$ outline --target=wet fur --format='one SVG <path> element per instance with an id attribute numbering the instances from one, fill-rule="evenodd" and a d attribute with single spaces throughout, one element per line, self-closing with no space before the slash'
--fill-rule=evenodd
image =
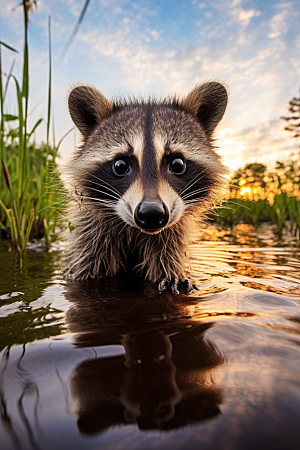
<path id="1" fill-rule="evenodd" d="M 226 176 L 227 172 L 214 150 L 213 131 L 223 115 L 227 104 L 227 92 L 221 84 L 212 82 L 195 88 L 183 101 L 173 98 L 160 101 L 120 100 L 111 102 L 92 86 L 81 86 L 72 90 L 69 99 L 71 117 L 83 135 L 83 142 L 66 168 L 67 181 L 77 204 L 73 205 L 70 220 L 74 229 L 69 236 L 66 274 L 68 278 L 81 280 L 103 276 L 113 276 L 121 271 L 132 270 L 152 282 L 156 282 L 163 277 L 186 279 L 188 264 L 187 253 L 192 234 L 202 221 L 206 210 L 219 202 L 227 186 Z M 165 203 L 169 201 L 173 223 L 156 234 L 147 234 L 136 227 L 130 212 L 143 197 L 143 189 L 150 192 L 156 182 L 160 195 Z M 132 180 L 128 177 L 118 180 L 121 192 L 113 186 L 114 181 L 110 169 L 114 157 L 119 154 L 130 154 L 134 155 L 134 162 L 140 169 L 131 172 Z M 176 177 L 162 172 L 167 165 L 163 160 L 171 154 L 182 153 L 188 161 L 190 173 L 196 173 L 196 180 L 193 184 L 193 178 Z M 144 147 L 147 140 L 147 116 L 152 120 L 148 138 L 155 152 L 146 159 Z M 153 160 L 153 154 L 157 161 L 156 169 Z M 149 181 L 149 187 L 144 187 Z"/>

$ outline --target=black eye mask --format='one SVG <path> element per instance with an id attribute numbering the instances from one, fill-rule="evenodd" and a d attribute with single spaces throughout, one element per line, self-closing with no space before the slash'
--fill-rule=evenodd
<path id="1" fill-rule="evenodd" d="M 96 162 L 94 169 L 90 171 L 85 180 L 82 180 L 82 184 L 87 191 L 86 195 L 97 202 L 97 200 L 110 201 L 116 201 L 125 194 L 125 193 L 139 175 L 139 169 L 137 160 L 132 156 L 125 156 L 121 154 L 114 159 L 101 164 Z M 128 171 L 122 176 L 115 174 L 114 167 L 116 161 L 121 159 L 128 161 Z"/>
<path id="2" fill-rule="evenodd" d="M 186 161 L 186 168 L 183 174 L 176 174 L 170 170 L 170 161 L 174 158 L 169 156 L 165 156 L 162 160 L 160 169 L 163 176 L 173 188 L 185 201 L 196 200 L 200 201 L 206 197 L 211 189 L 214 185 L 214 178 L 207 168 L 205 168 L 199 163 L 189 160 Z"/>

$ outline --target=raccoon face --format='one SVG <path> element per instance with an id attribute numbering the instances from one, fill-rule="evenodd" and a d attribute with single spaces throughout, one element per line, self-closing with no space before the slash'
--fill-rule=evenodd
<path id="1" fill-rule="evenodd" d="M 227 91 L 221 83 L 211 82 L 196 87 L 184 100 L 167 99 L 160 102 L 151 100 L 147 102 L 131 100 L 112 103 L 104 97 L 102 93 L 90 86 L 74 87 L 69 96 L 69 108 L 71 117 L 83 136 L 82 146 L 77 151 L 70 165 L 70 172 L 83 197 L 96 210 L 116 214 L 127 224 L 150 234 L 158 233 L 181 219 L 185 212 L 197 207 L 204 211 L 215 198 L 216 192 L 222 188 L 221 184 L 226 171 L 212 147 L 211 141 L 213 131 L 223 116 L 227 103 Z"/>

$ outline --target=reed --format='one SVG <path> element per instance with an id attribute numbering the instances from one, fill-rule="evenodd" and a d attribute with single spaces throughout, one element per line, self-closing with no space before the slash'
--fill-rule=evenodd
<path id="1" fill-rule="evenodd" d="M 51 75 L 52 71 L 51 48 L 51 22 L 49 17 L 48 31 L 49 35 L 49 59 L 48 102 L 46 126 L 46 143 L 37 146 L 33 140 L 34 133 L 44 120 L 40 117 L 31 129 L 28 129 L 29 79 L 29 58 L 28 31 L 29 13 L 34 3 L 23 0 L 21 4 L 23 9 L 24 27 L 23 67 L 21 83 L 13 73 L 14 63 L 4 80 L 2 58 L 3 50 L 17 52 L 14 48 L 3 42 L 0 43 L 0 110 L 1 114 L 0 131 L 0 155 L 1 161 L 0 190 L 1 194 L 0 203 L 0 227 L 3 235 L 10 237 L 13 246 L 21 253 L 25 252 L 29 238 L 45 238 L 45 243 L 49 244 L 60 218 L 61 209 L 64 202 L 61 197 L 63 187 L 58 177 L 56 159 L 61 140 L 57 145 L 49 145 L 49 136 L 51 112 Z M 14 115 L 5 113 L 5 102 L 7 90 L 10 83 L 14 83 L 18 115 Z"/>

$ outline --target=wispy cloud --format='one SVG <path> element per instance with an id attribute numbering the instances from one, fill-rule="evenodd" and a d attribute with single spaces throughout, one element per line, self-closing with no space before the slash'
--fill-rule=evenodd
<path id="1" fill-rule="evenodd" d="M 274 146 L 280 155 L 287 154 L 295 143 L 284 137 L 283 126 L 277 118 L 283 114 L 290 98 L 296 94 L 300 77 L 300 39 L 299 20 L 300 12 L 296 1 L 267 3 L 262 0 L 227 0 L 162 3 L 154 0 L 150 2 L 122 0 L 92 0 L 84 20 L 65 60 L 59 64 L 58 58 L 81 11 L 82 2 L 78 0 L 51 0 L 45 1 L 39 0 L 37 10 L 32 17 L 31 32 L 31 62 L 35 72 L 30 81 L 40 86 L 47 75 L 47 15 L 52 15 L 54 63 L 54 100 L 59 131 L 63 132 L 70 124 L 63 94 L 69 84 L 75 81 L 92 82 L 109 96 L 124 92 L 148 94 L 153 92 L 159 94 L 178 92 L 184 94 L 197 82 L 207 79 L 222 79 L 230 86 L 231 96 L 229 108 L 224 123 L 220 128 L 220 146 L 224 145 L 226 154 L 230 153 L 230 145 L 235 148 L 238 159 L 245 160 L 251 155 L 268 159 Z M 21 12 L 12 13 L 10 8 L 15 6 L 14 0 L 8 0 L 0 5 L 1 20 L 0 27 L 7 33 L 8 24 L 3 28 L 1 24 L 11 18 L 10 28 L 12 41 L 17 36 L 19 44 L 22 39 L 20 16 Z"/>

